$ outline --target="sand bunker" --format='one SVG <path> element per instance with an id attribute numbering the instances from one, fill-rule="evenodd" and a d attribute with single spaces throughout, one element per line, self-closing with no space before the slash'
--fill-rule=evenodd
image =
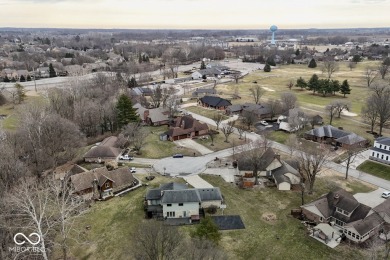
<path id="1" fill-rule="evenodd" d="M 267 87 L 262 87 L 264 90 L 272 92 L 274 92 L 276 91 Z"/>
<path id="2" fill-rule="evenodd" d="M 349 116 L 354 117 L 358 115 L 355 113 L 350 112 L 346 110 L 343 110 L 341 113 L 346 116 Z"/>
<path id="3" fill-rule="evenodd" d="M 277 219 L 276 215 L 272 213 L 264 213 L 262 216 L 263 219 L 270 222 L 275 222 Z"/>

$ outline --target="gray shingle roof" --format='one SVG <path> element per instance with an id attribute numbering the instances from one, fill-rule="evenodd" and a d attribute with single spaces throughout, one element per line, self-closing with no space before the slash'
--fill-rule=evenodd
<path id="1" fill-rule="evenodd" d="M 390 137 L 380 137 L 375 140 L 376 142 L 384 145 L 389 145 L 390 147 Z"/>
<path id="2" fill-rule="evenodd" d="M 219 188 L 215 187 L 214 188 L 210 188 L 198 189 L 197 190 L 200 196 L 202 202 L 204 201 L 221 200 L 222 200 L 222 196 Z"/>
<path id="3" fill-rule="evenodd" d="M 340 143 L 352 145 L 358 143 L 365 141 L 366 141 L 366 139 L 362 137 L 355 134 L 356 133 L 351 133 L 351 134 L 341 137 L 335 140 Z"/>
<path id="4" fill-rule="evenodd" d="M 232 105 L 230 101 L 219 97 L 213 96 L 205 96 L 200 99 L 201 102 L 213 107 L 219 107 L 228 106 Z"/>
<path id="5" fill-rule="evenodd" d="M 312 135 L 318 137 L 330 137 L 335 138 L 337 138 L 335 139 L 351 134 L 347 132 L 334 127 L 330 125 L 325 125 L 311 130 L 305 133 L 308 135 Z"/>
<path id="6" fill-rule="evenodd" d="M 374 151 L 390 155 L 390 151 L 388 150 L 381 149 L 376 147 L 372 147 L 371 150 Z"/>
<path id="7" fill-rule="evenodd" d="M 163 192 L 163 195 L 161 201 L 164 204 L 171 203 L 175 203 L 196 202 L 201 202 L 201 199 L 199 193 L 194 189 L 188 189 L 186 190 L 167 190 Z"/>

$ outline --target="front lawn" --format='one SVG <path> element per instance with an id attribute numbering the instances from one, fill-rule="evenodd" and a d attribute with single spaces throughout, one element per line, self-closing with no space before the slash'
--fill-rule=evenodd
<path id="1" fill-rule="evenodd" d="M 358 166 L 357 169 L 358 170 L 365 172 L 383 179 L 390 180 L 390 166 L 388 166 L 384 164 L 379 163 L 368 160 Z"/>
<path id="2" fill-rule="evenodd" d="M 200 115 L 208 118 L 213 119 L 214 116 L 219 113 L 223 113 L 223 111 L 219 111 L 214 109 L 210 109 L 197 106 L 191 106 L 193 107 L 189 107 L 185 108 L 186 110 Z M 229 118 L 228 116 L 224 115 L 223 116 L 222 120 L 225 120 Z"/>
<path id="3" fill-rule="evenodd" d="M 239 135 L 235 134 L 231 134 L 228 138 L 228 142 L 225 142 L 225 137 L 224 135 L 220 130 L 219 133 L 215 135 L 214 136 L 214 142 L 213 140 L 214 145 L 212 147 L 212 142 L 210 137 L 206 135 L 207 136 L 204 137 L 208 139 L 195 139 L 196 142 L 204 146 L 213 151 L 217 151 L 235 147 L 243 144 L 246 142 L 243 134 L 242 139 L 239 139 Z M 210 129 L 215 129 L 215 127 L 211 127 L 209 124 Z"/>
<path id="4" fill-rule="evenodd" d="M 141 154 L 135 156 L 137 157 L 158 159 L 162 158 L 169 157 L 177 153 L 183 154 L 189 156 L 193 156 L 195 152 L 195 155 L 201 155 L 197 151 L 187 148 L 180 148 L 176 146 L 174 142 L 168 141 L 160 141 L 160 135 L 168 130 L 168 126 L 159 126 L 157 127 L 149 126 L 145 127 L 150 133 L 146 138 L 145 146 L 141 150 Z"/>

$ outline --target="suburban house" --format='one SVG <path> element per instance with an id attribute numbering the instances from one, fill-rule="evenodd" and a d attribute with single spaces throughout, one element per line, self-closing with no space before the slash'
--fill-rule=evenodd
<path id="1" fill-rule="evenodd" d="M 191 74 L 192 79 L 196 80 L 197 79 L 203 79 L 209 77 L 217 78 L 221 76 L 222 71 L 216 68 L 209 68 L 207 69 L 203 69 L 195 72 Z"/>
<path id="2" fill-rule="evenodd" d="M 195 90 L 192 94 L 192 96 L 193 98 L 202 97 L 206 95 L 213 95 L 217 94 L 217 93 L 216 89 L 205 89 L 199 88 Z"/>
<path id="3" fill-rule="evenodd" d="M 370 154 L 369 159 L 377 161 L 382 163 L 389 164 L 390 164 L 390 138 L 388 137 L 380 137 L 375 140 L 374 145 L 370 150 Z"/>
<path id="4" fill-rule="evenodd" d="M 220 208 L 223 203 L 223 198 L 219 188 L 215 187 L 211 188 L 200 188 L 202 189 L 188 188 L 185 184 L 173 183 L 164 184 L 157 188 L 148 190 L 146 194 L 144 203 L 147 216 L 167 219 L 181 219 L 187 223 L 191 223 L 195 221 L 199 221 L 203 210 L 212 207 Z"/>
<path id="5" fill-rule="evenodd" d="M 257 119 L 259 119 L 270 118 L 272 114 L 271 111 L 270 107 L 267 105 L 256 104 L 250 103 L 246 103 L 242 105 L 242 114 L 249 113 L 251 113 L 255 115 Z"/>
<path id="6" fill-rule="evenodd" d="M 348 132 L 334 127 L 330 125 L 326 125 L 311 130 L 305 133 L 305 139 L 311 140 L 317 142 L 330 144 L 341 147 L 347 149 L 351 148 L 364 147 L 368 145 L 369 141 L 364 138 L 353 133 Z"/>
<path id="7" fill-rule="evenodd" d="M 262 177 L 266 177 L 277 185 L 278 190 L 291 190 L 295 185 L 295 187 L 300 185 L 300 177 L 299 173 L 297 169 L 296 163 L 288 161 L 284 161 L 280 159 L 280 155 L 276 154 L 272 148 L 268 148 L 264 153 L 258 160 L 260 161 L 259 166 L 258 172 L 258 176 Z M 253 174 L 253 164 L 248 161 L 248 158 L 242 157 L 238 162 L 238 168 L 239 174 L 236 178 L 236 183 L 246 188 L 255 186 L 254 185 L 255 178 Z"/>
<path id="8" fill-rule="evenodd" d="M 297 131 L 302 128 L 306 125 L 306 120 L 304 112 L 303 112 L 298 108 L 292 108 L 294 109 L 289 109 L 289 110 L 278 117 L 277 122 L 279 125 L 279 130 L 283 130 L 290 133 L 293 132 Z"/>
<path id="9" fill-rule="evenodd" d="M 109 172 L 106 167 L 101 167 L 93 170 L 76 174 L 70 176 L 70 182 L 74 190 L 74 194 L 81 196 L 85 199 L 106 199 L 111 197 L 118 193 L 135 186 L 140 182 L 134 177 L 129 168 L 125 167 L 116 169 Z"/>
<path id="10" fill-rule="evenodd" d="M 234 104 L 236 105 L 231 105 L 226 108 L 225 113 L 228 115 L 236 115 L 234 114 L 238 115 L 241 114 L 243 108 L 242 105 L 238 104 Z"/>
<path id="11" fill-rule="evenodd" d="M 185 115 L 187 116 L 177 117 L 172 124 L 169 129 L 165 134 L 167 140 L 168 138 L 170 141 L 174 141 L 187 138 L 191 138 L 208 134 L 209 128 L 207 124 L 206 123 L 202 123 L 199 121 L 195 119 L 190 115 Z"/>
<path id="12" fill-rule="evenodd" d="M 360 243 L 365 241 L 371 237 L 378 235 L 384 225 L 390 225 L 390 200 L 386 200 L 378 205 L 372 208 L 361 203 L 351 194 L 343 189 L 341 189 L 327 193 L 318 199 L 305 205 L 301 206 L 303 216 L 309 220 L 318 224 L 323 223 L 328 224 L 334 229 L 334 233 L 342 233 L 350 240 L 357 243 Z"/>
<path id="13" fill-rule="evenodd" d="M 100 143 L 96 146 L 92 147 L 83 157 L 85 162 L 98 162 L 98 163 L 110 161 L 114 160 L 118 160 L 117 159 L 121 153 L 122 149 L 118 148 L 116 143 L 117 143 L 118 138 L 114 136 L 110 136 L 105 139 Z"/>
<path id="14" fill-rule="evenodd" d="M 231 105 L 232 105 L 230 101 L 226 99 L 221 98 L 217 96 L 204 96 L 198 100 L 198 104 L 204 107 L 213 108 L 219 110 L 226 110 L 227 107 Z"/>
<path id="15" fill-rule="evenodd" d="M 149 109 L 142 106 L 142 105 L 138 103 L 132 106 L 135 108 L 138 115 L 143 123 L 154 126 L 164 125 L 168 125 L 169 123 L 169 112 L 168 110 L 161 107 L 155 108 L 151 108 Z"/>
<path id="16" fill-rule="evenodd" d="M 88 171 L 88 170 L 76 164 L 68 162 L 68 163 L 65 164 L 57 167 L 53 170 L 49 170 L 43 174 L 47 175 L 50 174 L 52 174 L 53 175 L 55 180 L 64 180 L 68 178 L 73 175 Z"/>

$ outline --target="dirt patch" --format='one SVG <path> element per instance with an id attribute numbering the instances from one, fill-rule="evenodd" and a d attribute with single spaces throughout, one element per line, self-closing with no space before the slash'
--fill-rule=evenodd
<path id="1" fill-rule="evenodd" d="M 262 215 L 262 219 L 268 222 L 269 223 L 275 223 L 277 219 L 276 215 L 273 213 L 265 213 Z"/>
<path id="2" fill-rule="evenodd" d="M 26 91 L 26 95 L 28 96 L 32 96 L 37 97 L 41 95 L 37 92 L 33 90 L 28 90 L 30 91 Z"/>
<path id="3" fill-rule="evenodd" d="M 267 87 L 261 87 L 265 90 L 270 92 L 274 92 L 276 91 Z"/>
<path id="4" fill-rule="evenodd" d="M 373 185 L 367 183 L 355 178 L 351 177 L 348 178 L 348 180 L 345 180 L 345 172 L 344 174 L 340 174 L 340 173 L 334 170 L 326 168 L 326 169 L 322 170 L 318 176 L 318 178 L 324 178 L 328 181 L 329 189 L 335 188 L 335 186 L 342 188 L 350 192 L 352 191 L 351 186 L 358 185 L 362 185 L 368 187 L 366 188 L 376 189 L 377 187 Z"/>
<path id="5" fill-rule="evenodd" d="M 341 113 L 346 116 L 355 117 L 358 115 L 355 113 L 350 112 L 345 110 L 344 109 Z"/>

